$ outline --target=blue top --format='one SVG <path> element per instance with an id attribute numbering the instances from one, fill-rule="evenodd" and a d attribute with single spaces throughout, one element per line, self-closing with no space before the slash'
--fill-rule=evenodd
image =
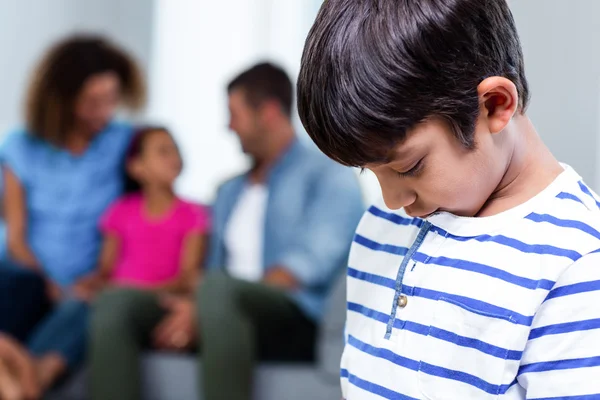
<path id="1" fill-rule="evenodd" d="M 128 124 L 113 122 L 95 137 L 84 154 L 76 155 L 29 134 L 22 129 L 8 135 L 0 147 L 0 163 L 11 169 L 25 189 L 26 197 L 28 244 L 48 276 L 60 285 L 71 285 L 78 278 L 94 269 L 97 263 L 102 239 L 98 227 L 99 219 L 106 209 L 122 192 L 124 155 L 131 139 L 132 129 Z M 7 260 L 6 239 L 0 245 L 0 257 Z M 1 230 L 5 230 L 4 222 L 0 221 Z"/>
<path id="2" fill-rule="evenodd" d="M 336 275 L 346 267 L 348 254 L 354 232 L 364 210 L 359 184 L 352 171 L 333 162 L 314 149 L 296 141 L 273 169 L 267 181 L 269 195 L 265 219 L 263 261 L 265 271 L 272 266 L 282 266 L 288 268 L 302 284 L 302 288 L 291 295 L 308 317 L 317 320 L 322 317 L 325 298 Z M 213 228 L 207 264 L 207 268 L 223 268 L 227 266 L 227 253 L 224 241 L 226 226 L 233 209 L 249 179 L 246 173 L 229 181 L 220 187 L 213 210 Z"/>

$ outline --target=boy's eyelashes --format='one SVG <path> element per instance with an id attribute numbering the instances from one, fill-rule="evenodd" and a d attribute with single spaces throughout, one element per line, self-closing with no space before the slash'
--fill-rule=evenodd
<path id="1" fill-rule="evenodd" d="M 415 177 L 420 174 L 422 170 L 424 165 L 424 157 L 417 162 L 410 168 L 408 170 L 402 171 L 395 170 L 397 174 L 401 177 L 405 178 L 410 177 Z"/>
<path id="2" fill-rule="evenodd" d="M 418 161 L 411 167 L 407 170 L 404 171 L 400 171 L 394 167 L 390 167 L 397 175 L 404 178 L 411 177 L 415 177 L 421 173 L 423 169 L 425 157 L 424 157 Z M 359 174 L 363 175 L 362 174 L 370 168 L 364 167 L 359 167 Z"/>

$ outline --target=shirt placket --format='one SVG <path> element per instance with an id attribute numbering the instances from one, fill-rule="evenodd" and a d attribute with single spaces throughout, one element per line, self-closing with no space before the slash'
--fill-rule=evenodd
<path id="1" fill-rule="evenodd" d="M 396 318 L 398 307 L 403 308 L 407 305 L 408 298 L 403 293 L 403 280 L 408 266 L 416 252 L 417 252 L 423 243 L 432 225 L 429 221 L 424 221 L 419 231 L 415 240 L 404 257 L 399 267 L 396 280 L 394 297 L 391 311 L 386 330 L 385 339 L 390 339 Z"/>

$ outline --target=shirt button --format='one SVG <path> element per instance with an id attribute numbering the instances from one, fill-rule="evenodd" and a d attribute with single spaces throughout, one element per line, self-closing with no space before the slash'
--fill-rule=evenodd
<path id="1" fill-rule="evenodd" d="M 400 308 L 404 308 L 407 306 L 408 300 L 407 296 L 403 295 L 401 295 L 398 300 L 398 305 Z"/>

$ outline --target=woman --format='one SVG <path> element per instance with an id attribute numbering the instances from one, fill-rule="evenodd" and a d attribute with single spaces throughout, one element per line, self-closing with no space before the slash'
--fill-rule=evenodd
<path id="1" fill-rule="evenodd" d="M 77 36 L 69 38 L 52 48 L 34 73 L 26 102 L 26 128 L 9 134 L 0 149 L 4 186 L 4 210 L 6 229 L 6 244 L 0 276 L 3 285 L 14 287 L 13 282 L 18 281 L 19 285 L 33 285 L 37 279 L 43 279 L 52 309 L 29 335 L 27 346 L 33 354 L 42 389 L 50 387 L 64 372 L 80 363 L 84 355 L 86 323 L 88 307 L 76 294 L 94 290 L 94 281 L 88 277 L 96 266 L 100 246 L 99 219 L 109 204 L 121 194 L 123 187 L 123 159 L 130 140 L 132 130 L 129 125 L 114 121 L 115 113 L 121 104 L 136 110 L 144 103 L 144 86 L 138 67 L 128 54 L 102 38 Z M 33 314 L 26 309 L 36 304 L 14 304 L 17 300 L 0 297 L 0 309 L 19 309 L 19 315 L 2 315 L 13 321 L 0 322 L 0 326 L 19 327 L 21 336 L 27 323 L 19 320 Z"/>

